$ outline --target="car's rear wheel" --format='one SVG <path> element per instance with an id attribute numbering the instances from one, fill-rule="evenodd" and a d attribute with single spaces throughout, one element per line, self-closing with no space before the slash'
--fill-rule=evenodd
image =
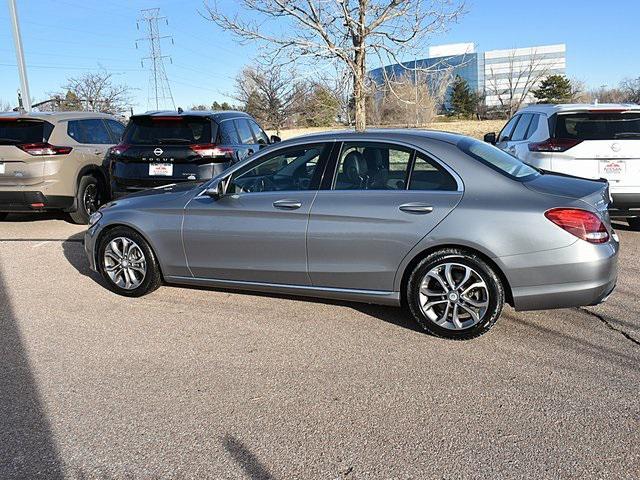
<path id="1" fill-rule="evenodd" d="M 627 221 L 630 227 L 634 230 L 640 231 L 640 217 L 634 217 L 632 218 L 628 218 Z"/>
<path id="2" fill-rule="evenodd" d="M 91 215 L 102 205 L 104 196 L 102 187 L 94 175 L 85 175 L 80 180 L 76 196 L 76 211 L 68 213 L 74 223 L 81 224 L 87 224 Z"/>
<path id="3" fill-rule="evenodd" d="M 504 304 L 504 289 L 502 283 L 492 267 L 476 254 L 459 249 L 444 249 L 432 253 L 418 263 L 411 274 L 407 283 L 406 299 L 411 313 L 424 330 L 433 335 L 450 339 L 463 340 L 474 338 L 487 332 L 495 323 L 499 317 Z"/>
<path id="4" fill-rule="evenodd" d="M 124 296 L 137 297 L 147 294 L 157 289 L 162 283 L 161 273 L 154 253 L 144 238 L 138 233 L 131 229 L 124 227 L 118 227 L 107 232 L 100 240 L 97 255 L 98 268 L 108 287 L 114 292 Z"/>

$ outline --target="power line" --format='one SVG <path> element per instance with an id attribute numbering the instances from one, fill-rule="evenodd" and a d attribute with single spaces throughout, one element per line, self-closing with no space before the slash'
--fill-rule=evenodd
<path id="1" fill-rule="evenodd" d="M 164 59 L 170 57 L 162 54 L 161 49 L 161 39 L 173 38 L 168 35 L 160 36 L 159 21 L 163 19 L 168 26 L 167 18 L 159 16 L 160 8 L 141 9 L 141 16 L 138 20 L 137 24 L 138 28 L 142 22 L 146 32 L 146 37 L 136 41 L 136 49 L 138 41 L 146 41 L 149 46 L 149 56 L 142 58 L 142 64 L 144 67 L 144 61 L 149 60 L 150 78 L 150 92 L 148 100 L 148 107 L 155 105 L 156 110 L 160 110 L 160 105 L 165 109 L 169 101 L 171 106 L 175 110 L 175 103 L 171 91 L 164 65 Z"/>

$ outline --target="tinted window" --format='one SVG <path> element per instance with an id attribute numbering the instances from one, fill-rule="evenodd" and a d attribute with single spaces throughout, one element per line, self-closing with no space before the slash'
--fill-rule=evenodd
<path id="1" fill-rule="evenodd" d="M 254 137 L 257 139 L 258 143 L 265 144 L 265 145 L 269 143 L 269 138 L 266 134 L 257 123 L 249 119 L 249 123 L 253 133 Z"/>
<path id="2" fill-rule="evenodd" d="M 408 169 L 412 156 L 412 151 L 403 147 L 380 144 L 345 143 L 341 152 L 334 186 L 334 190 L 402 190 L 406 188 L 406 181 Z"/>
<path id="3" fill-rule="evenodd" d="M 499 135 L 499 140 L 497 141 L 505 141 L 509 139 L 513 130 L 517 123 L 520 115 L 516 115 L 508 122 L 502 130 Z"/>
<path id="4" fill-rule="evenodd" d="M 521 114 L 521 117 L 514 130 L 511 136 L 511 141 L 521 141 L 525 139 L 528 128 L 532 119 L 533 115 L 529 113 Z"/>
<path id="5" fill-rule="evenodd" d="M 238 193 L 276 191 L 290 191 L 309 190 L 320 159 L 325 149 L 324 145 L 313 145 L 315 146 L 296 147 L 271 153 L 250 164 L 245 168 L 233 174 L 226 193 Z"/>
<path id="6" fill-rule="evenodd" d="M 85 144 L 111 144 L 112 142 L 111 137 L 104 123 L 101 119 L 88 119 L 86 120 L 77 120 L 69 121 L 68 124 L 67 131 L 68 135 L 78 142 Z"/>
<path id="7" fill-rule="evenodd" d="M 555 138 L 567 138 L 583 140 L 598 140 L 631 139 L 635 138 L 640 139 L 640 112 L 626 113 L 587 113 L 561 114 L 556 115 Z"/>
<path id="8" fill-rule="evenodd" d="M 125 129 L 125 126 L 121 123 L 117 121 L 113 120 L 106 120 L 108 126 L 112 133 L 113 139 L 116 143 L 119 142 L 122 136 Z"/>
<path id="9" fill-rule="evenodd" d="M 211 143 L 211 124 L 208 119 L 200 117 L 179 116 L 171 117 L 144 116 L 142 117 L 132 117 L 126 129 L 123 138 L 123 142 L 131 144 L 188 144 Z"/>
<path id="10" fill-rule="evenodd" d="M 525 139 L 528 139 L 534 134 L 538 127 L 540 119 L 540 115 L 538 114 L 534 114 L 526 133 Z"/>
<path id="11" fill-rule="evenodd" d="M 50 124 L 39 121 L 7 120 L 0 118 L 0 145 L 11 145 L 25 143 L 36 143 L 45 141 L 48 137 L 52 129 Z"/>
<path id="12" fill-rule="evenodd" d="M 472 139 L 464 139 L 458 143 L 458 147 L 464 152 L 476 159 L 496 170 L 512 178 L 519 179 L 525 179 L 539 175 L 538 171 L 509 154 L 492 145 Z"/>
<path id="13" fill-rule="evenodd" d="M 220 143 L 224 145 L 235 145 L 240 144 L 240 142 L 237 131 L 233 122 L 234 121 L 222 121 L 219 128 Z"/>
<path id="14" fill-rule="evenodd" d="M 457 190 L 457 184 L 453 176 L 442 167 L 425 156 L 421 153 L 417 153 L 416 159 L 411 174 L 409 185 L 409 190 L 440 190 L 453 191 Z"/>
<path id="15" fill-rule="evenodd" d="M 251 131 L 248 121 L 243 119 L 234 120 L 241 144 L 254 144 L 255 140 Z"/>

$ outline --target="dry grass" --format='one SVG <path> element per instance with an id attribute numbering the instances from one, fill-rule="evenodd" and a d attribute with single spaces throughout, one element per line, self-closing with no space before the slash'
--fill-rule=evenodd
<path id="1" fill-rule="evenodd" d="M 447 131 L 466 135 L 481 139 L 485 133 L 492 132 L 497 132 L 501 129 L 505 122 L 504 120 L 485 120 L 481 121 L 473 120 L 456 120 L 447 122 L 436 122 L 431 124 L 426 130 L 432 130 Z M 327 131 L 344 130 L 344 127 L 316 127 L 314 128 L 304 128 L 283 130 L 279 133 L 282 139 L 286 139 L 302 135 L 323 132 Z M 269 132 L 269 134 L 275 134 L 275 132 Z"/>

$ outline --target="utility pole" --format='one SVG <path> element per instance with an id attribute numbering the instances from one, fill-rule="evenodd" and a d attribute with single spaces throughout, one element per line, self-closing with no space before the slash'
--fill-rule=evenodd
<path id="1" fill-rule="evenodd" d="M 148 106 L 155 105 L 155 109 L 159 110 L 162 105 L 165 109 L 168 103 L 175 110 L 175 106 L 164 65 L 164 59 L 167 58 L 171 61 L 171 57 L 162 55 L 161 48 L 161 40 L 170 38 L 173 44 L 172 36 L 167 35 L 161 36 L 158 23 L 163 19 L 168 26 L 168 21 L 166 17 L 160 17 L 160 8 L 141 9 L 141 15 L 137 22 L 137 28 L 140 29 L 141 22 L 146 33 L 146 37 L 136 40 L 136 48 L 138 48 L 138 41 L 144 41 L 148 42 L 149 48 L 149 56 L 141 58 L 141 63 L 144 68 L 144 60 L 149 61 L 149 67 L 150 73 L 149 82 L 149 87 Z"/>
<path id="2" fill-rule="evenodd" d="M 19 25 L 17 9 L 15 0 L 8 0 L 9 9 L 11 20 L 13 37 L 21 86 L 22 101 L 27 112 L 31 111 L 31 99 L 29 89 L 21 35 Z"/>

